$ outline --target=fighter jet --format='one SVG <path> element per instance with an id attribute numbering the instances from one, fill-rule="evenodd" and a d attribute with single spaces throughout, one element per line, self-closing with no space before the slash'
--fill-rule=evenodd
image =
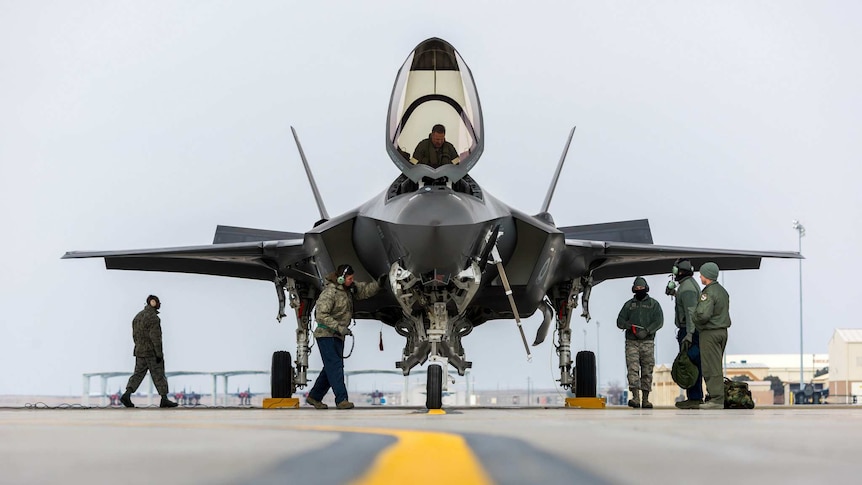
<path id="1" fill-rule="evenodd" d="M 798 253 L 655 246 L 647 220 L 558 227 L 548 210 L 574 131 L 572 127 L 540 211 L 532 216 L 509 206 L 482 188 L 469 174 L 484 152 L 484 130 L 481 106 L 473 75 L 459 53 L 446 41 L 434 37 L 421 42 L 409 55 L 396 76 L 388 109 L 385 150 L 401 174 L 379 194 L 353 210 L 335 217 L 329 217 L 295 130 L 291 127 L 321 218 L 315 226 L 303 233 L 217 226 L 212 245 L 120 251 L 68 252 L 62 258 L 104 258 L 107 269 L 193 273 L 273 281 L 279 302 L 278 321 L 289 303 L 297 320 L 296 361 L 286 351 L 273 354 L 273 397 L 287 397 L 308 384 L 309 341 L 315 301 L 324 286 L 324 277 L 340 264 L 351 264 L 358 280 L 367 281 L 386 274 L 384 291 L 354 304 L 355 318 L 381 321 L 406 339 L 401 358 L 395 365 L 407 376 L 416 365 L 428 364 L 428 409 L 440 409 L 446 384 L 443 378 L 450 365 L 462 376 L 471 365 L 463 343 L 475 328 L 490 322 L 515 321 L 528 356 L 531 352 L 519 320 L 540 310 L 544 318 L 532 345 L 541 343 L 554 323 L 561 387 L 574 389 L 577 396 L 595 396 L 595 356 L 587 351 L 577 354 L 574 377 L 571 350 L 571 318 L 580 304 L 583 317 L 589 320 L 589 298 L 592 287 L 605 280 L 666 273 L 677 258 L 689 258 L 696 267 L 706 261 L 716 261 L 723 270 L 759 268 L 762 258 L 802 258 Z M 435 125 L 445 126 L 445 142 L 439 146 L 432 130 Z"/>

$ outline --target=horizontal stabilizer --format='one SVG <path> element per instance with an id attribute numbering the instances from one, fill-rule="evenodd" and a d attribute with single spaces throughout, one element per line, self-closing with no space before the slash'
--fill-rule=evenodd
<path id="1" fill-rule="evenodd" d="M 721 271 L 730 270 L 759 269 L 762 258 L 795 259 L 803 259 L 802 255 L 797 252 L 755 251 L 667 246 L 622 242 L 566 239 L 566 244 L 573 261 L 579 261 L 592 270 L 592 276 L 596 282 L 612 279 L 670 273 L 673 262 L 680 258 L 689 259 L 695 268 L 699 269 L 700 265 L 708 261 L 716 262 Z"/>
<path id="2" fill-rule="evenodd" d="M 270 241 L 279 240 L 290 240 L 303 239 L 304 235 L 300 233 L 277 231 L 258 229 L 218 225 L 213 240 L 213 244 L 220 244 L 250 242 Z"/>
<path id="3" fill-rule="evenodd" d="M 649 244 L 653 243 L 648 219 L 635 220 L 574 226 L 559 227 L 558 229 L 565 234 L 565 239 L 572 239 L 596 241 L 605 241 Z"/>

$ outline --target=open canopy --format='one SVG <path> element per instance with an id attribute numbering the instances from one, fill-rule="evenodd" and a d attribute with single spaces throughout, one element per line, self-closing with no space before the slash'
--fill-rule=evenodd
<path id="1" fill-rule="evenodd" d="M 454 182 L 462 178 L 475 164 L 483 150 L 482 114 L 476 87 L 469 69 L 457 51 L 446 41 L 435 37 L 421 42 L 408 57 L 398 73 L 390 100 L 387 128 L 387 151 L 398 168 L 414 182 L 419 182 L 424 176 L 435 179 L 445 177 Z M 432 127 L 439 124 L 445 126 L 445 141 L 452 144 L 457 154 L 457 163 L 449 163 L 436 168 L 411 161 L 418 144 L 430 137 Z"/>

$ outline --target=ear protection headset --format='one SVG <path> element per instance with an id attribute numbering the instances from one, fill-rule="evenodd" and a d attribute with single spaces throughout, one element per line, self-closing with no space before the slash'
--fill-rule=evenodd
<path id="1" fill-rule="evenodd" d="M 681 269 L 682 263 L 686 261 L 688 268 L 682 268 L 684 270 L 693 271 L 691 264 L 689 259 L 683 258 L 678 258 L 674 263 L 672 270 L 672 275 L 678 275 Z"/>
<path id="2" fill-rule="evenodd" d="M 341 273 L 337 278 L 337 280 L 336 280 L 339 285 L 343 285 L 346 281 L 346 277 L 351 270 L 352 268 L 348 265 L 344 265 L 344 267 Z"/>

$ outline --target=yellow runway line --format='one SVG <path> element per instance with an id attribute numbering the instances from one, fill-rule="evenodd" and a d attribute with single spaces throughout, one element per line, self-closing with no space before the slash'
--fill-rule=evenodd
<path id="1" fill-rule="evenodd" d="M 381 452 L 369 471 L 352 485 L 409 484 L 421 484 L 438 485 L 442 483 L 455 483 L 467 485 L 489 484 L 493 483 L 465 441 L 461 436 L 446 433 L 409 431 L 398 430 L 362 429 L 357 432 L 387 434 L 398 438 L 398 442 Z"/>

